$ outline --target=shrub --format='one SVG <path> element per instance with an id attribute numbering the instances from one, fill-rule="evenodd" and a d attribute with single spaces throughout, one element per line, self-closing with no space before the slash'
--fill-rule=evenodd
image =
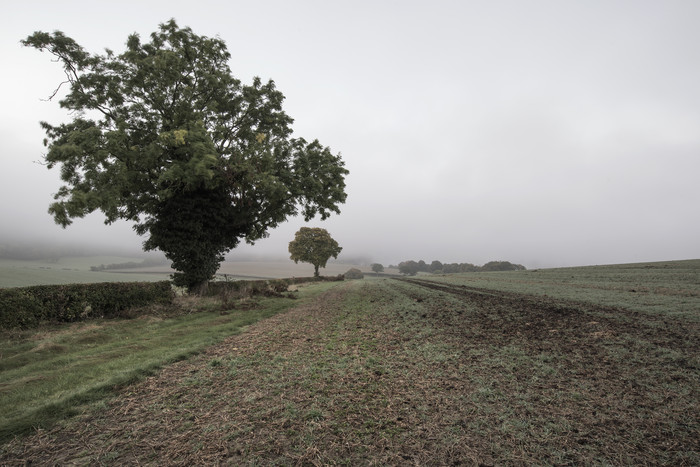
<path id="1" fill-rule="evenodd" d="M 412 260 L 408 260 L 410 261 L 405 261 L 400 263 L 398 267 L 401 274 L 413 276 L 417 274 L 419 270 L 419 264 Z"/>
<path id="2" fill-rule="evenodd" d="M 288 291 L 289 283 L 287 280 L 283 279 L 276 279 L 278 280 L 273 280 L 269 282 L 269 284 L 272 290 L 276 293 L 280 293 Z"/>
<path id="3" fill-rule="evenodd" d="M 0 327 L 9 329 L 18 328 L 28 328 L 36 326 L 41 318 L 42 314 L 41 304 L 32 295 L 21 289 L 11 288 L 13 289 L 0 289 Z"/>
<path id="4" fill-rule="evenodd" d="M 42 321 L 65 322 L 77 321 L 93 317 L 116 317 L 126 310 L 137 307 L 160 303 L 170 303 L 174 295 L 169 281 L 156 282 L 108 283 L 53 285 L 47 285 L 18 288 L 0 289 L 0 328 L 23 328 L 35 326 Z"/>
<path id="5" fill-rule="evenodd" d="M 364 275 L 361 270 L 360 270 L 356 268 L 352 268 L 349 270 L 344 274 L 345 278 L 350 280 L 357 279 L 363 279 Z"/>

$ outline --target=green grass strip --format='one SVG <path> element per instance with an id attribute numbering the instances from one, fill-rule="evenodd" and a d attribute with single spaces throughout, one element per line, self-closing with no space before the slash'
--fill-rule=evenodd
<path id="1" fill-rule="evenodd" d="M 0 341 L 0 443 L 4 443 L 13 437 L 26 434 L 37 428 L 49 428 L 57 422 L 72 416 L 112 396 L 120 389 L 153 374 L 164 366 L 190 357 L 232 335 L 239 333 L 247 326 L 286 310 L 311 298 L 333 286 L 333 283 L 321 283 L 302 288 L 297 301 L 286 298 L 258 298 L 255 308 L 247 310 L 231 310 L 224 314 L 218 311 L 200 312 L 164 319 L 153 316 L 129 320 L 97 320 L 69 325 L 53 326 L 25 332 L 5 332 Z"/>

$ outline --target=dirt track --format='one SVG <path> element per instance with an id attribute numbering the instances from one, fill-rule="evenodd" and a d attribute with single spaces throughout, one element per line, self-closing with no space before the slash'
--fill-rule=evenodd
<path id="1" fill-rule="evenodd" d="M 593 463 L 690 465 L 699 462 L 698 362 L 700 335 L 697 328 L 660 317 L 642 317 L 632 312 L 515 294 L 413 280 L 342 283 L 311 304 L 261 322 L 194 359 L 174 365 L 123 392 L 102 411 L 11 444 L 2 464 L 55 464 L 88 463 L 197 465 L 262 463 L 301 464 L 459 465 L 528 464 L 576 465 Z"/>

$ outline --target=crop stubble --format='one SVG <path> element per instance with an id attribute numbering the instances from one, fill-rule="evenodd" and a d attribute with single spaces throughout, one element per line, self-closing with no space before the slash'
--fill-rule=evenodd
<path id="1" fill-rule="evenodd" d="M 641 314 L 622 309 L 416 279 L 340 283 L 316 301 L 266 320 L 189 361 L 181 362 L 126 390 L 104 410 L 10 444 L 0 460 L 9 463 L 86 463 L 107 462 L 141 464 L 377 464 L 464 465 L 523 464 L 577 465 L 594 463 L 691 465 L 700 462 L 698 391 L 698 325 L 660 315 Z"/>

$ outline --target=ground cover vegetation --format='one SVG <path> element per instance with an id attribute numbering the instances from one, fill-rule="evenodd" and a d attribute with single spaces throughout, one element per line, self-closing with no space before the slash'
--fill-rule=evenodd
<path id="1" fill-rule="evenodd" d="M 315 298 L 258 323 L 186 361 L 178 362 L 123 390 L 98 411 L 90 411 L 51 430 L 42 430 L 4 445 L 0 460 L 7 463 L 82 463 L 183 464 L 506 465 L 697 465 L 700 461 L 700 280 L 700 261 L 668 263 L 662 265 L 486 273 L 325 283 L 327 289 Z"/>
<path id="2" fill-rule="evenodd" d="M 583 300 L 611 307 L 619 307 L 645 313 L 662 313 L 673 316 L 678 315 L 689 321 L 700 321 L 698 310 L 698 297 L 700 297 L 700 260 L 677 261 L 566 268 L 540 269 L 514 272 L 497 272 L 439 277 L 440 281 L 473 287 L 554 297 L 565 300 Z"/>
<path id="3" fill-rule="evenodd" d="M 290 216 L 301 215 L 308 221 L 318 215 L 324 220 L 346 200 L 344 161 L 316 140 L 309 143 L 302 138 L 292 138 L 292 118 L 281 108 L 284 97 L 271 80 L 265 83 L 257 77 L 247 86 L 234 77 L 227 63 L 231 56 L 223 40 L 201 36 L 171 20 L 152 33 L 147 43 L 134 33 L 126 40 L 126 50 L 119 55 L 108 49 L 104 54 L 91 54 L 62 32 L 36 32 L 21 42 L 25 45 L 49 53 L 64 67 L 68 92 L 58 103 L 70 113 L 71 121 L 57 125 L 41 122 L 46 134 L 46 167 L 59 169 L 63 183 L 48 211 L 57 223 L 65 227 L 77 219 L 97 210 L 104 212 L 106 224 L 122 219 L 132 222 L 137 233 L 146 236 L 145 250 L 161 250 L 172 263 L 175 283 L 199 293 L 216 272 L 226 253 L 242 241 L 255 242 Z M 51 97 L 61 92 L 60 84 Z"/>
<path id="4" fill-rule="evenodd" d="M 327 287 L 320 282 L 313 288 L 303 288 L 291 295 L 274 294 L 262 289 L 256 294 L 251 290 L 236 290 L 236 294 L 222 294 L 206 297 L 179 297 L 169 306 L 153 306 L 139 309 L 132 319 L 97 319 L 65 325 L 46 325 L 30 330 L 0 330 L 0 441 L 5 442 L 10 438 L 40 427 L 46 427 L 95 405 L 104 408 L 104 400 L 114 395 L 116 391 L 154 372 L 165 365 L 191 356 L 231 335 L 239 333 L 250 324 L 273 315 L 307 299 Z"/>

